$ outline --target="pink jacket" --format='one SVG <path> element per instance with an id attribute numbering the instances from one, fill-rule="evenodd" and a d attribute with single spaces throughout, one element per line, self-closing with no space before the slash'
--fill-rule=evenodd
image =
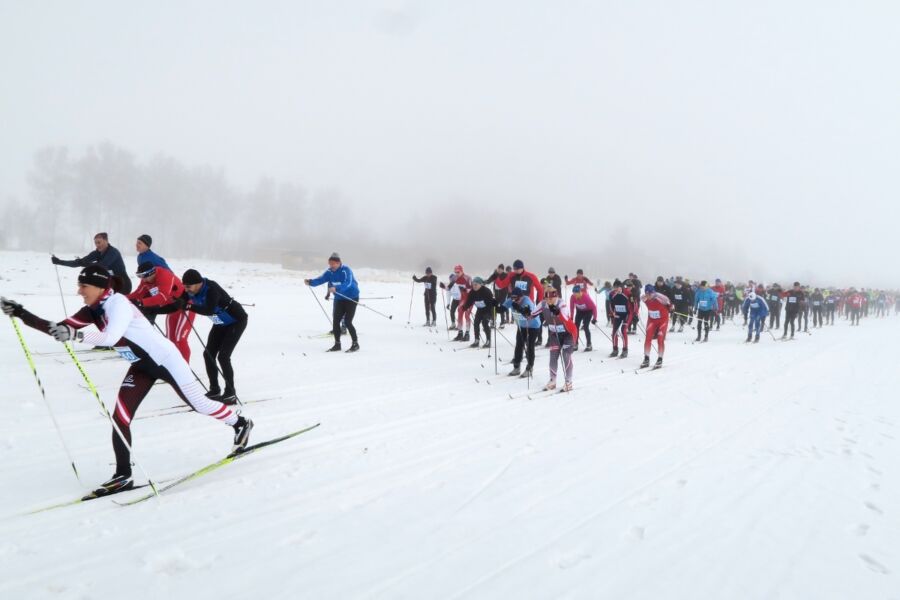
<path id="1" fill-rule="evenodd" d="M 579 311 L 590 310 L 593 315 L 593 319 L 597 319 L 597 307 L 595 303 L 588 292 L 585 291 L 579 299 L 573 294 L 571 297 L 569 304 L 573 313 L 573 317 L 575 311 Z"/>

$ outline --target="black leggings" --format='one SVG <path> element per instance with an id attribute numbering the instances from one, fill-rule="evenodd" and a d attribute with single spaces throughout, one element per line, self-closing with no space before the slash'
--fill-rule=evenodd
<path id="1" fill-rule="evenodd" d="M 430 293 L 426 292 L 424 296 L 424 301 L 426 317 L 426 321 L 437 323 L 436 314 L 436 294 L 433 292 Z"/>
<path id="2" fill-rule="evenodd" d="M 697 339 L 699 340 L 702 332 L 703 332 L 707 337 L 712 323 L 716 317 L 715 311 L 711 310 L 706 311 L 702 310 L 697 312 Z"/>
<path id="3" fill-rule="evenodd" d="M 527 328 L 519 327 L 517 331 L 516 341 L 513 362 L 514 367 L 518 368 L 520 366 L 524 353 L 527 364 L 526 369 L 533 369 L 535 354 L 535 345 L 541 329 L 535 328 Z"/>
<path id="4" fill-rule="evenodd" d="M 455 299 L 451 302 L 449 311 L 450 311 L 451 324 L 455 326 L 456 324 L 456 317 L 457 311 L 460 301 Z"/>
<path id="5" fill-rule="evenodd" d="M 823 325 L 823 321 L 822 308 L 821 306 L 815 306 L 812 308 L 813 318 L 813 325 L 814 327 Z"/>
<path id="6" fill-rule="evenodd" d="M 233 370 L 231 362 L 231 356 L 247 325 L 247 320 L 245 319 L 229 325 L 214 325 L 209 332 L 206 349 L 203 354 L 206 370 L 209 380 L 211 390 L 219 390 L 218 378 L 217 359 L 220 366 L 225 383 L 225 391 L 231 393 L 235 391 Z"/>
<path id="7" fill-rule="evenodd" d="M 583 329 L 587 345 L 591 347 L 591 334 L 590 325 L 593 318 L 593 315 L 592 311 L 586 310 L 576 310 L 575 321 L 576 328 Z"/>
<path id="8" fill-rule="evenodd" d="M 781 326 L 781 303 L 775 304 L 770 304 L 769 309 L 770 309 L 769 322 L 769 329 L 779 329 Z"/>
<path id="9" fill-rule="evenodd" d="M 353 343 L 357 343 L 357 332 L 352 322 L 356 311 L 357 303 L 349 299 L 339 298 L 335 298 L 333 305 L 333 335 L 335 340 L 335 344 L 340 345 L 341 329 L 341 323 L 342 319 L 351 337 Z"/>
<path id="10" fill-rule="evenodd" d="M 483 327 L 486 341 L 490 343 L 491 339 L 490 326 L 492 309 L 485 308 L 481 308 L 476 310 L 474 317 L 474 329 L 475 341 L 479 342 L 479 333 L 480 327 Z"/>
<path id="11" fill-rule="evenodd" d="M 785 316 L 784 331 L 784 335 L 787 335 L 789 325 L 790 326 L 791 336 L 793 337 L 795 330 L 795 321 L 797 317 L 797 312 L 786 311 Z"/>

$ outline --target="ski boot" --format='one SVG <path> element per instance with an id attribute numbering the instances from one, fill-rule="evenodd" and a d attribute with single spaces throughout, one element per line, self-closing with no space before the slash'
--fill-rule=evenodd
<path id="1" fill-rule="evenodd" d="M 556 389 L 556 382 L 554 381 L 550 381 L 543 387 L 543 391 L 550 391 Z"/>
<path id="2" fill-rule="evenodd" d="M 491 342 L 492 341 L 488 340 L 482 345 L 482 348 L 490 348 L 491 346 Z"/>
<path id="3" fill-rule="evenodd" d="M 573 389 L 573 384 L 570 382 L 566 382 L 566 383 L 563 389 L 566 392 L 571 392 Z"/>
<path id="4" fill-rule="evenodd" d="M 508 374 L 508 376 L 519 376 L 521 373 L 519 366 L 514 366 L 514 367 Z"/>
<path id="5" fill-rule="evenodd" d="M 532 376 L 532 368 L 526 368 L 521 374 L 519 377 L 522 378 L 531 378 Z"/>
<path id="6" fill-rule="evenodd" d="M 680 325 L 678 331 L 679 333 L 683 332 L 684 325 Z"/>
<path id="7" fill-rule="evenodd" d="M 745 341 L 745 343 L 750 343 L 752 338 L 752 335 L 748 333 L 748 335 Z"/>
<path id="8" fill-rule="evenodd" d="M 613 348 L 612 352 L 608 355 L 609 358 L 613 358 L 618 356 L 619 352 L 618 348 Z"/>
<path id="9" fill-rule="evenodd" d="M 346 352 L 347 353 L 351 353 L 359 351 L 359 346 L 357 342 L 353 342 L 351 346 Z"/>
<path id="10" fill-rule="evenodd" d="M 449 331 L 458 330 L 458 329 L 455 323 L 452 323 L 448 329 Z"/>
<path id="11" fill-rule="evenodd" d="M 456 336 L 452 341 L 463 341 L 463 332 L 460 330 L 458 330 L 458 332 Z"/>
<path id="12" fill-rule="evenodd" d="M 627 358 L 628 354 L 628 349 L 626 348 L 624 348 L 619 356 L 620 360 L 621 359 Z"/>
<path id="13" fill-rule="evenodd" d="M 204 395 L 208 398 L 214 400 L 219 400 L 222 395 L 220 389 L 211 387 L 209 391 Z"/>
<path id="14" fill-rule="evenodd" d="M 649 356 L 645 355 L 643 360 L 639 368 L 642 369 L 649 367 L 649 360 L 650 362 Z"/>
<path id="15" fill-rule="evenodd" d="M 754 343 L 758 343 L 760 340 L 760 334 L 758 333 L 757 332 L 754 339 Z"/>
<path id="16" fill-rule="evenodd" d="M 115 473 L 110 479 L 103 483 L 97 488 L 91 492 L 90 497 L 99 497 L 113 494 L 131 489 L 134 484 L 131 474 L 121 474 Z"/>
<path id="17" fill-rule="evenodd" d="M 479 348 L 481 344 L 480 341 L 481 340 L 476 339 L 473 343 L 468 346 L 470 348 Z"/>
<path id="18" fill-rule="evenodd" d="M 252 420 L 244 417 L 240 416 L 233 427 L 235 433 L 232 453 L 239 453 L 245 449 L 249 440 L 249 436 L 254 424 Z"/>
<path id="19" fill-rule="evenodd" d="M 592 352 L 593 349 L 591 344 L 587 344 L 584 350 L 584 352 Z"/>
<path id="20" fill-rule="evenodd" d="M 231 406 L 237 404 L 237 399 L 236 392 L 232 389 L 226 388 L 219 401 L 223 404 Z"/>
<path id="21" fill-rule="evenodd" d="M 327 350 L 327 352 L 337 352 L 341 351 L 341 344 L 339 343 L 335 343 L 332 347 Z"/>
<path id="22" fill-rule="evenodd" d="M 662 357 L 658 357 L 656 362 L 654 368 L 655 369 L 661 368 L 663 363 L 663 359 Z"/>
<path id="23" fill-rule="evenodd" d="M 706 331 L 703 340 L 703 342 L 708 342 L 708 331 Z"/>
<path id="24" fill-rule="evenodd" d="M 470 341 L 470 334 L 467 330 L 463 336 L 462 341 L 466 342 Z"/>

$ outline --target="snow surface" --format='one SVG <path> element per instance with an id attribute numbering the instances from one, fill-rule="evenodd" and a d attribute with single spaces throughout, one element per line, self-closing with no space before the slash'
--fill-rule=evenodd
<path id="1" fill-rule="evenodd" d="M 278 397 L 246 408 L 255 421 L 255 442 L 321 421 L 321 427 L 137 506 L 122 508 L 105 499 L 28 516 L 23 513 L 87 492 L 74 479 L 11 326 L 0 322 L 0 458 L 0 598 L 633 598 L 900 599 L 900 416 L 897 336 L 900 318 L 866 319 L 859 328 L 841 322 L 788 343 L 741 344 L 745 331 L 729 322 L 705 344 L 691 344 L 691 333 L 671 334 L 665 369 L 635 376 L 641 345 L 633 339 L 631 359 L 607 360 L 608 342 L 596 331 L 593 355 L 577 354 L 575 393 L 537 399 L 507 397 L 526 388 L 523 380 L 475 383 L 495 369 L 486 351 L 467 350 L 422 327 L 421 286 L 416 287 L 412 328 L 406 325 L 412 283 L 397 274 L 358 270 L 363 296 L 395 296 L 366 303 L 395 317 L 390 321 L 360 308 L 357 321 L 362 351 L 355 355 L 324 353 L 331 340 L 307 338 L 329 328 L 299 274 L 272 265 L 177 261 L 176 271 L 192 266 L 229 288 L 240 302 L 257 303 L 235 357 L 239 392 L 245 400 Z M 37 368 L 86 485 L 102 482 L 112 471 L 109 426 L 65 355 L 37 356 Z M 231 430 L 206 416 L 179 414 L 134 421 L 136 457 L 157 480 L 171 479 L 221 457 L 230 447 Z M 62 316 L 56 280 L 46 255 L 0 252 L 0 292 L 47 318 Z M 111 404 L 126 363 L 93 358 L 85 366 Z M 180 404 L 170 389 L 158 385 L 142 406 L 138 417 Z M 25 336 L 33 352 L 61 352 L 60 344 L 25 327 Z M 60 269 L 70 312 L 77 306 L 74 269 Z M 547 351 L 538 352 L 536 386 L 547 377 Z M 512 349 L 501 340 L 500 357 L 508 361 Z M 204 373 L 196 342 L 193 367 Z M 209 322 L 197 318 L 204 337 Z"/>

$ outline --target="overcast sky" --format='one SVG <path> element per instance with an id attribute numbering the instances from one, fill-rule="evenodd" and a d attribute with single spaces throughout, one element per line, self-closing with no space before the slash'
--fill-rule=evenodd
<path id="1" fill-rule="evenodd" d="M 742 251 L 767 268 L 897 284 L 897 204 L 900 179 L 900 2 L 803 1 L 527 1 L 113 2 L 0 0 L 0 196 L 27 197 L 25 177 L 35 150 L 50 143 L 78 148 L 107 139 L 146 158 L 162 151 L 188 163 L 222 166 L 233 183 L 251 188 L 261 176 L 300 183 L 313 190 L 338 189 L 385 236 L 402 236 L 407 219 L 458 203 L 460 235 L 522 236 L 522 245 L 545 244 L 556 250 L 586 252 L 622 228 L 635 243 L 645 242 L 650 252 L 723 256 Z M 535 231 L 517 231 L 519 214 L 546 224 Z M 507 215 L 503 221 L 478 219 L 483 205 Z"/>

